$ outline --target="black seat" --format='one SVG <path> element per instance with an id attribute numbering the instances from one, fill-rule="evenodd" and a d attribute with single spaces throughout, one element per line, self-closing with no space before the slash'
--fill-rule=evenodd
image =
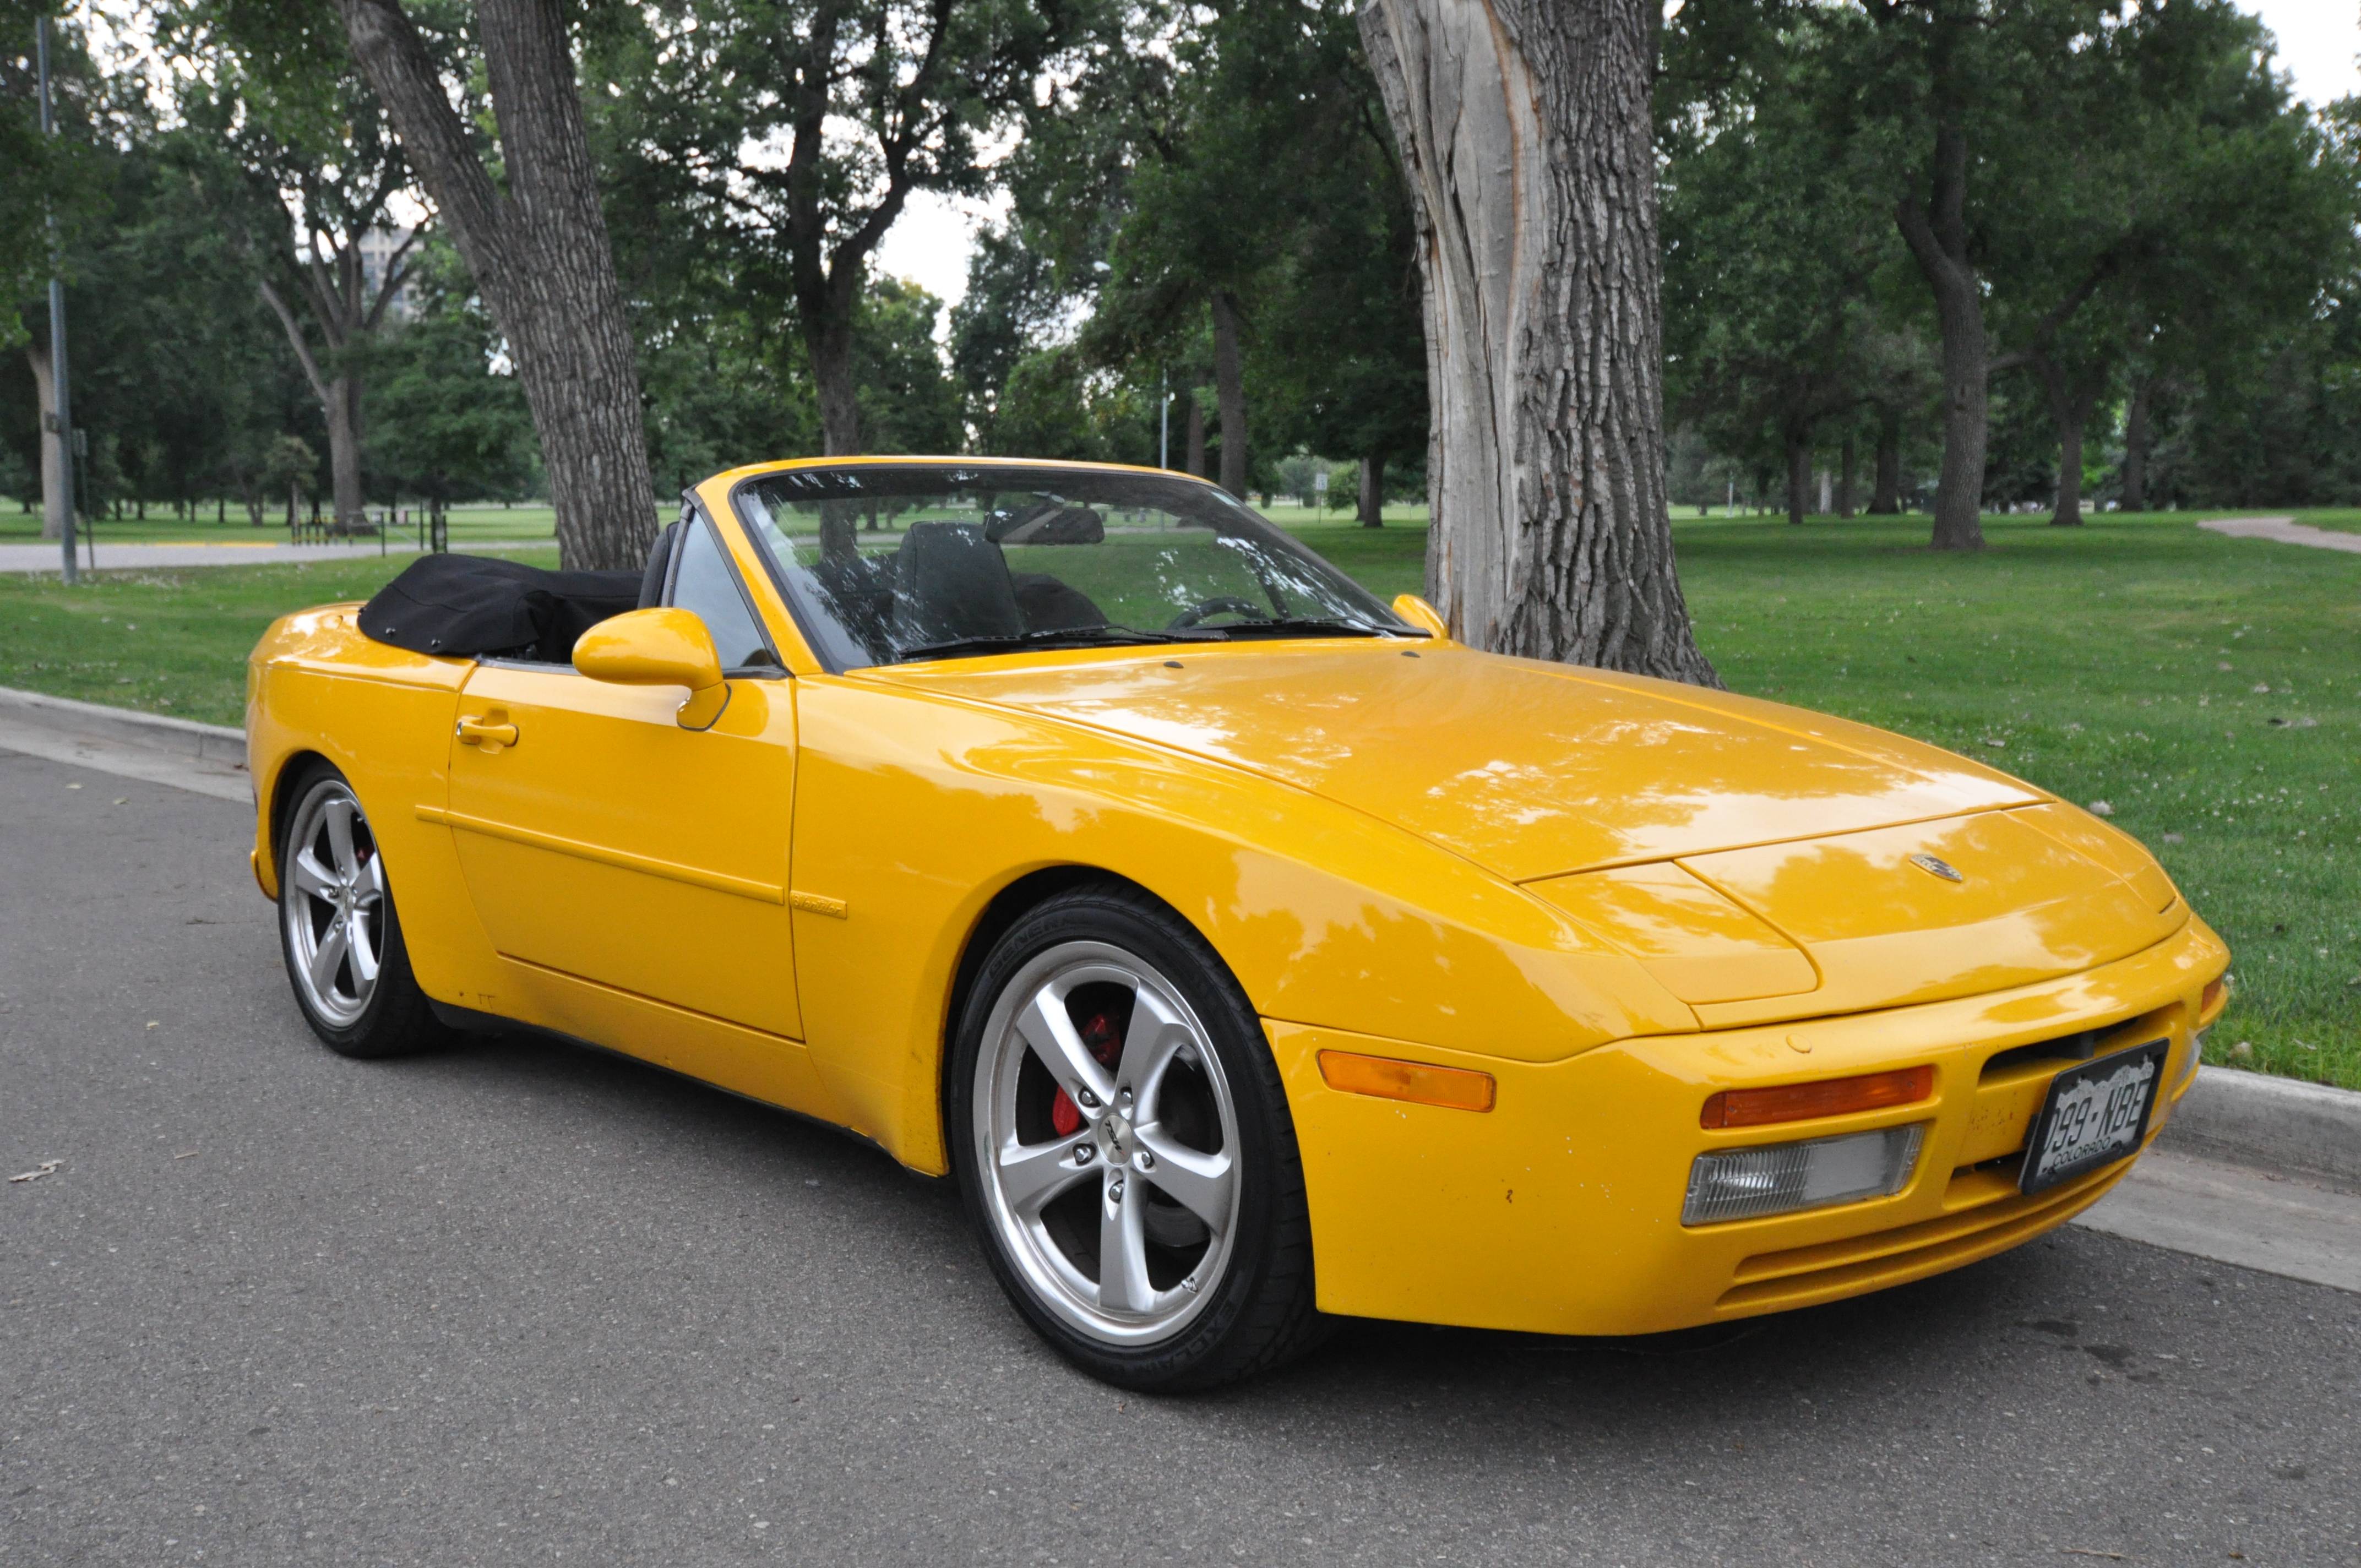
<path id="1" fill-rule="evenodd" d="M 938 521 L 911 523 L 897 555 L 893 624 L 894 641 L 905 648 L 963 639 L 1017 636 L 1026 630 L 1026 622 L 1002 553 L 977 526 Z"/>
<path id="2" fill-rule="evenodd" d="M 637 609 L 661 608 L 669 580 L 671 563 L 686 524 L 686 518 L 671 523 L 661 532 L 652 551 L 642 578 Z"/>

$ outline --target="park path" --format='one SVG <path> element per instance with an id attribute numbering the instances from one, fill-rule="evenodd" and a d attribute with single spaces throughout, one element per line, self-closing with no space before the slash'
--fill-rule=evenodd
<path id="1" fill-rule="evenodd" d="M 417 553 L 416 542 L 389 537 L 382 551 L 377 543 L 97 543 L 96 569 L 104 570 L 322 562 Z M 55 541 L 38 543 L 0 544 L 0 572 L 56 574 L 61 570 L 60 551 Z M 456 547 L 471 553 L 547 547 L 553 540 L 467 542 Z M 77 561 L 87 570 L 91 554 L 86 547 Z"/>
<path id="2" fill-rule="evenodd" d="M 2200 529 L 2235 538 L 2262 538 L 2288 543 L 2351 553 L 2361 554 L 2361 533 L 2340 532 L 2297 522 L 2291 517 L 2283 515 L 2216 519 L 2199 521 Z"/>

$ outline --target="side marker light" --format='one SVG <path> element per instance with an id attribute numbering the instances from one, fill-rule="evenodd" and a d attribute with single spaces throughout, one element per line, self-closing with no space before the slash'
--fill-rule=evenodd
<path id="1" fill-rule="evenodd" d="M 1318 1058 L 1322 1077 L 1329 1087 L 1342 1091 L 1480 1113 L 1491 1111 L 1495 1103 L 1496 1081 L 1490 1073 L 1331 1050 L 1322 1050 Z"/>

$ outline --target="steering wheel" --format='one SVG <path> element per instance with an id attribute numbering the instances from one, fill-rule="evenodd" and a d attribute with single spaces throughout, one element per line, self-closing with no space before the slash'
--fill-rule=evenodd
<path id="1" fill-rule="evenodd" d="M 1203 599 L 1169 622 L 1166 630 L 1190 630 L 1216 615 L 1234 614 L 1257 620 L 1266 620 L 1270 618 L 1264 609 L 1246 599 L 1233 596 L 1220 596 Z"/>

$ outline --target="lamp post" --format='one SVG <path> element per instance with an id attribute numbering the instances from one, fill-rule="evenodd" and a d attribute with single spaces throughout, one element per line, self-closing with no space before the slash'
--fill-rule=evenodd
<path id="1" fill-rule="evenodd" d="M 78 582 L 75 556 L 76 511 L 74 477 L 73 429 L 70 406 L 64 289 L 56 269 L 59 258 L 58 224 L 53 205 L 47 218 L 52 255 L 52 274 L 49 283 L 49 299 L 55 434 L 60 444 L 59 482 L 61 492 L 63 521 L 61 542 L 63 584 L 71 587 Z M 40 129 L 45 137 L 57 135 L 49 82 L 48 17 L 36 17 L 37 62 Z"/>

